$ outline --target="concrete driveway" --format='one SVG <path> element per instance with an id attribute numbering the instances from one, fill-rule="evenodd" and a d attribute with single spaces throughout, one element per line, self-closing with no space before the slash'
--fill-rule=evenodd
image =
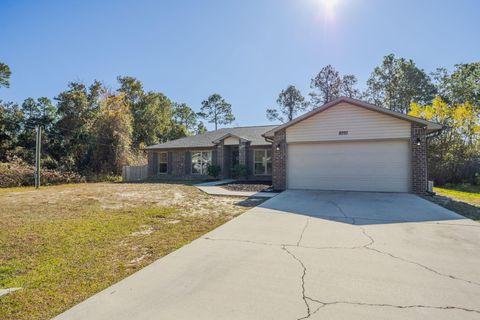
<path id="1" fill-rule="evenodd" d="M 287 191 L 235 219 L 78 305 L 55 319 L 210 319 L 456 319 L 480 319 L 480 225 L 413 195 L 404 194 L 338 192 Z"/>

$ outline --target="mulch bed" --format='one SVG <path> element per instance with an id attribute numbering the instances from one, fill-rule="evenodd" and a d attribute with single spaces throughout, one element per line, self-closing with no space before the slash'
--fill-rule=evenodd
<path id="1" fill-rule="evenodd" d="M 228 190 L 235 191 L 239 191 L 260 192 L 273 192 L 272 186 L 271 183 L 267 182 L 251 181 L 236 181 L 238 182 L 234 182 L 224 185 L 222 185 L 222 187 Z"/>

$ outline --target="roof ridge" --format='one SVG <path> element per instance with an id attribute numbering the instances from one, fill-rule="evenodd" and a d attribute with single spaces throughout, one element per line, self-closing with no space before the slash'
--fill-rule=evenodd
<path id="1" fill-rule="evenodd" d="M 232 127 L 220 128 L 223 129 L 228 129 L 243 128 L 247 128 L 260 127 L 264 127 L 277 126 L 280 124 L 274 124 L 270 125 L 263 125 L 247 126 L 242 126 Z"/>

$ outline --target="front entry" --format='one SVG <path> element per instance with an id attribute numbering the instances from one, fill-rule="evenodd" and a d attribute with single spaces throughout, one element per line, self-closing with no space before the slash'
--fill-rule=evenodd
<path id="1" fill-rule="evenodd" d="M 231 163 L 231 167 L 232 169 L 239 165 L 239 151 L 238 147 L 233 147 L 231 152 L 231 159 L 232 159 Z"/>

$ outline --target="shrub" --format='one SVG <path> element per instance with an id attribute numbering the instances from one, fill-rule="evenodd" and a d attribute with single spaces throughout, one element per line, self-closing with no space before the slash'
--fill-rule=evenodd
<path id="1" fill-rule="evenodd" d="M 246 166 L 242 165 L 236 165 L 232 168 L 232 172 L 231 173 L 233 178 L 237 179 L 240 178 L 245 178 L 247 175 L 247 171 Z"/>
<path id="2" fill-rule="evenodd" d="M 0 187 L 9 187 L 32 186 L 34 185 L 34 170 L 33 166 L 24 163 L 17 159 L 15 161 L 6 163 L 0 163 Z M 42 169 L 41 174 L 41 185 L 48 185 L 85 182 L 85 178 L 77 173 L 60 171 L 48 169 Z"/>
<path id="3" fill-rule="evenodd" d="M 209 165 L 207 169 L 208 175 L 212 176 L 212 177 L 216 178 L 220 175 L 221 169 L 222 168 L 218 165 Z"/>

